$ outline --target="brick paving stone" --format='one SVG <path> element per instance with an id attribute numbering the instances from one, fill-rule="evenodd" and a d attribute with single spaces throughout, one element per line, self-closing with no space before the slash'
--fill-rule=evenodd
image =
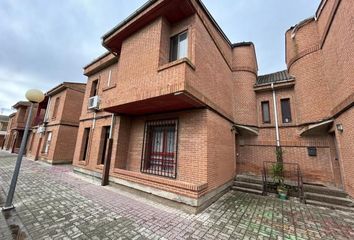
<path id="1" fill-rule="evenodd" d="M 14 200 L 16 210 L 10 213 L 22 224 L 9 226 L 11 221 L 0 214 L 0 240 L 14 239 L 19 231 L 24 233 L 27 239 L 166 239 L 299 239 L 354 239 L 354 214 L 319 208 L 302 204 L 295 200 L 283 201 L 270 197 L 257 196 L 234 191 L 227 193 L 202 213 L 195 215 L 185 213 L 177 209 L 171 208 L 129 193 L 120 192 L 112 187 L 102 187 L 73 174 L 70 166 L 52 166 L 24 159 Z M 4 201 L 12 174 L 16 156 L 0 151 L 0 204 Z"/>

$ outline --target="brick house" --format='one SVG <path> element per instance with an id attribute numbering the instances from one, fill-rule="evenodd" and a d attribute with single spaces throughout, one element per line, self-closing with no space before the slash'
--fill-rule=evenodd
<path id="1" fill-rule="evenodd" d="M 13 125 L 13 121 L 15 117 L 16 113 L 13 113 L 8 116 L 8 121 L 6 131 L 5 129 L 6 133 L 4 135 L 4 140 L 2 148 L 2 150 L 9 150 L 10 148 L 10 141 L 11 143 L 10 138 L 11 128 Z"/>
<path id="2" fill-rule="evenodd" d="M 347 45 L 354 40 L 351 19 L 354 5 L 345 0 L 323 0 L 314 18 L 300 23 L 286 32 L 286 52 L 287 70 L 259 77 L 254 44 L 249 42 L 231 43 L 200 0 L 151 0 L 128 18 L 103 36 L 103 46 L 109 51 L 84 67 L 84 74 L 88 77 L 73 163 L 75 172 L 106 178 L 111 182 L 146 192 L 195 207 L 205 206 L 231 186 L 236 174 L 260 175 L 265 161 L 276 161 L 275 149 L 282 146 L 284 162 L 295 163 L 299 165 L 306 182 L 334 186 L 344 189 L 354 197 L 353 132 L 354 115 L 353 108 L 354 85 L 352 78 L 354 45 Z"/>
<path id="3" fill-rule="evenodd" d="M 4 149 L 13 153 L 18 153 L 20 147 L 25 126 L 27 117 L 29 113 L 31 103 L 26 101 L 18 101 L 15 105 L 11 107 L 17 111 L 9 116 L 9 122 L 7 127 L 7 131 L 4 145 Z M 44 111 L 40 111 L 39 104 L 35 104 L 32 111 L 32 118 L 30 122 L 31 126 L 36 125 L 44 115 Z"/>
<path id="4" fill-rule="evenodd" d="M 0 148 L 3 148 L 5 142 L 5 138 L 7 130 L 9 120 L 9 116 L 1 115 L 0 116 Z"/>
<path id="5" fill-rule="evenodd" d="M 79 119 L 86 85 L 81 83 L 64 82 L 50 90 L 45 94 L 46 97 L 40 108 L 45 111 L 42 121 L 39 122 L 33 127 L 29 137 L 27 146 L 26 157 L 33 160 L 42 160 L 52 164 L 56 164 L 71 163 L 73 158 L 79 123 Z"/>

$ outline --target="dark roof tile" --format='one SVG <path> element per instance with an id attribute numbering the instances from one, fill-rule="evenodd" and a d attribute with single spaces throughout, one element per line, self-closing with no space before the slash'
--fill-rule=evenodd
<path id="1" fill-rule="evenodd" d="M 9 116 L 4 115 L 0 115 L 0 121 L 3 122 L 8 122 L 9 120 Z"/>
<path id="2" fill-rule="evenodd" d="M 282 70 L 284 71 L 281 71 L 270 74 L 259 76 L 258 76 L 257 80 L 256 85 L 268 84 L 280 82 L 285 81 L 294 80 L 295 78 L 289 74 L 287 70 Z"/>

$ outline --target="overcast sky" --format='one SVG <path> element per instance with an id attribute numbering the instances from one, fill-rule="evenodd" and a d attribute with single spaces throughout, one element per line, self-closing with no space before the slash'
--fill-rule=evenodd
<path id="1" fill-rule="evenodd" d="M 36 88 L 46 91 L 64 81 L 85 82 L 85 78 L 82 74 L 82 67 L 106 51 L 101 45 L 101 36 L 143 4 L 147 0 L 64 0 L 56 1 L 34 0 L 0 0 L 0 113 L 7 114 L 11 113 L 11 106 L 19 100 L 24 100 L 24 95 L 27 89 Z M 205 4 L 218 23 L 232 42 L 251 41 L 255 42 L 260 75 L 285 69 L 284 36 L 286 30 L 300 21 L 314 15 L 320 0 L 203 0 Z"/>

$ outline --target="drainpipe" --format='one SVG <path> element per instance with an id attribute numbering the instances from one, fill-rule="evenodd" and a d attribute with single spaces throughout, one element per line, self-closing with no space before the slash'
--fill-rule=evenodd
<path id="1" fill-rule="evenodd" d="M 95 128 L 96 122 L 96 112 L 95 110 L 93 114 L 94 116 L 93 117 L 92 130 L 96 129 Z"/>
<path id="2" fill-rule="evenodd" d="M 276 143 L 277 147 L 280 147 L 280 141 L 279 132 L 278 117 L 276 99 L 276 93 L 274 88 L 274 84 L 272 82 L 271 85 L 273 96 L 274 113 L 275 124 L 276 132 Z"/>
<path id="3" fill-rule="evenodd" d="M 109 135 L 109 139 L 113 138 L 112 137 L 114 124 L 115 122 L 115 114 L 112 114 L 111 121 L 110 131 Z"/>
<path id="4" fill-rule="evenodd" d="M 89 150 L 87 154 L 87 160 L 85 161 L 89 161 L 91 152 L 90 148 L 91 148 L 93 140 L 93 133 L 95 128 L 96 122 L 96 111 L 94 111 L 93 116 L 92 128 L 90 132 L 89 139 L 89 144 L 88 148 Z"/>

